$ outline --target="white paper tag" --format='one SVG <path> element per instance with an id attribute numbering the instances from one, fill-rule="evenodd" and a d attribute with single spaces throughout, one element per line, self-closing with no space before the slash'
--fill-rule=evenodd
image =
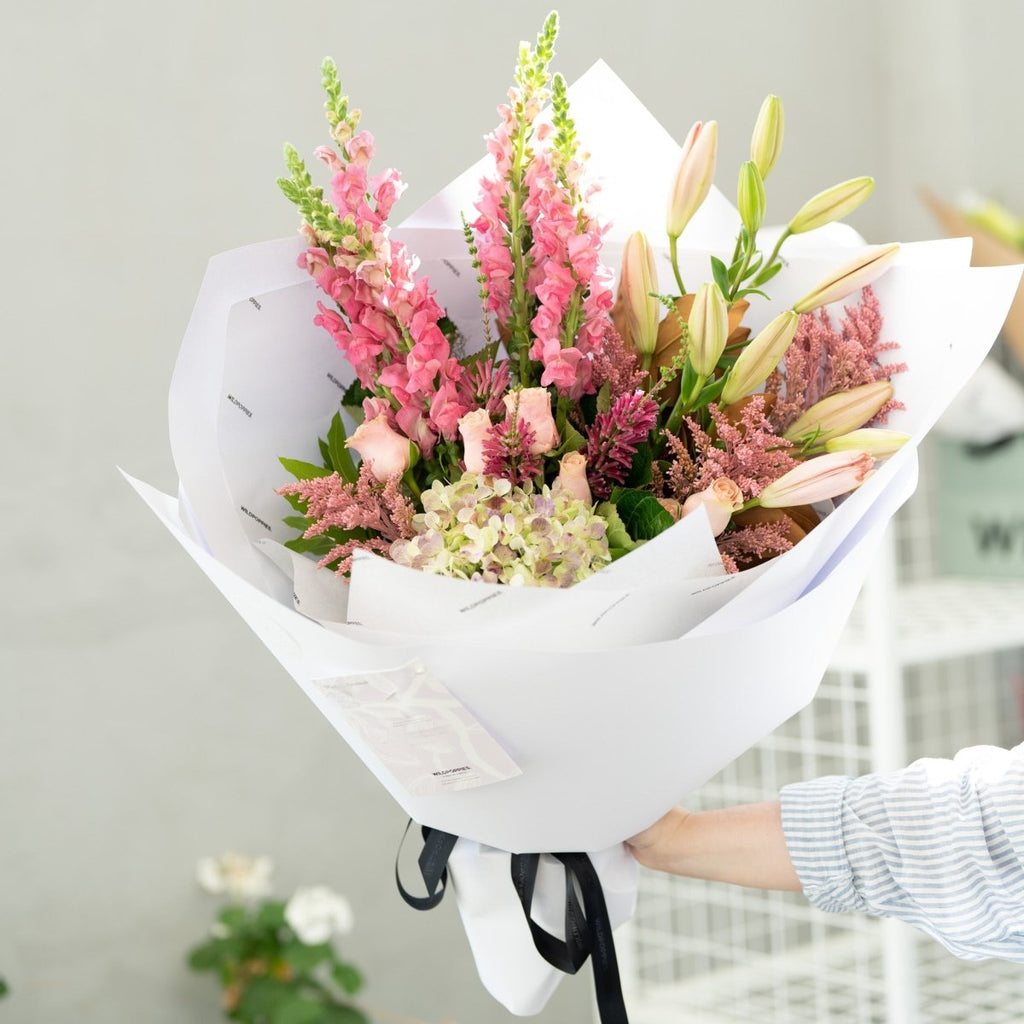
<path id="1" fill-rule="evenodd" d="M 394 670 L 313 680 L 316 686 L 341 710 L 346 719 L 412 796 L 428 796 L 486 785 L 521 775 L 521 769 L 457 698 L 417 659 Z"/>

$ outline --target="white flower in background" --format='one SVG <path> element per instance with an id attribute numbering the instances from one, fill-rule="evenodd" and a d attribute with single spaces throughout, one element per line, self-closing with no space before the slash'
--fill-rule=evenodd
<path id="1" fill-rule="evenodd" d="M 287 904 L 285 910 L 285 919 L 300 940 L 307 945 L 314 945 L 328 941 L 334 934 L 348 934 L 353 928 L 353 915 L 348 901 L 325 886 L 298 888 Z"/>
<path id="2" fill-rule="evenodd" d="M 234 901 L 260 898 L 269 895 L 271 888 L 272 862 L 266 857 L 253 858 L 234 852 L 226 852 L 217 857 L 205 857 L 200 859 L 197 865 L 197 880 L 204 890 L 215 895 L 227 894 Z"/>

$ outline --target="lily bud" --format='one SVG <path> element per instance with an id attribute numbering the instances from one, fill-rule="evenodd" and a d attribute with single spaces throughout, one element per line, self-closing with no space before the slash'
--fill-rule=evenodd
<path id="1" fill-rule="evenodd" d="M 867 452 L 852 450 L 821 455 L 802 463 L 763 489 L 759 497 L 760 506 L 768 508 L 782 508 L 813 503 L 842 495 L 857 488 L 873 473 L 873 460 Z"/>
<path id="2" fill-rule="evenodd" d="M 691 365 L 702 377 L 709 377 L 714 371 L 724 349 L 729 331 L 728 320 L 728 309 L 725 298 L 718 284 L 714 282 L 704 282 L 697 290 L 688 320 L 689 348 L 688 352 Z"/>
<path id="3" fill-rule="evenodd" d="M 777 95 L 771 94 L 763 101 L 755 126 L 751 141 L 750 157 L 757 167 L 762 179 L 766 179 L 776 161 L 781 150 L 784 132 L 784 119 L 782 103 Z"/>
<path id="4" fill-rule="evenodd" d="M 737 205 L 743 225 L 751 235 L 755 234 L 760 228 L 764 218 L 766 202 L 765 191 L 762 177 L 755 162 L 751 160 L 744 163 L 741 167 L 739 176 Z"/>
<path id="5" fill-rule="evenodd" d="M 804 313 L 840 300 L 871 283 L 879 277 L 888 267 L 899 251 L 899 243 L 875 247 L 839 268 L 793 306 L 793 310 L 798 313 Z"/>
<path id="6" fill-rule="evenodd" d="M 858 207 L 868 198 L 874 187 L 874 179 L 866 176 L 845 181 L 819 193 L 806 202 L 789 223 L 787 227 L 790 234 L 804 233 L 841 219 Z"/>
<path id="7" fill-rule="evenodd" d="M 638 231 L 629 237 L 624 250 L 620 286 L 628 328 L 634 348 L 643 355 L 651 355 L 655 350 L 660 319 L 661 304 L 658 298 L 650 294 L 658 291 L 658 280 L 654 253 L 643 232 Z"/>
<path id="8" fill-rule="evenodd" d="M 823 443 L 857 429 L 873 418 L 892 397 L 893 387 L 888 381 L 882 380 L 831 395 L 814 404 L 789 426 L 783 435 L 786 440 L 797 443 L 801 443 L 812 440 Z"/>
<path id="9" fill-rule="evenodd" d="M 799 319 L 798 314 L 787 310 L 773 319 L 741 352 L 730 372 L 721 396 L 721 404 L 730 405 L 742 398 L 753 393 L 768 377 L 783 358 L 796 333 Z"/>
<path id="10" fill-rule="evenodd" d="M 892 430 L 877 428 L 862 428 L 828 440 L 825 444 L 825 451 L 830 452 L 853 450 L 867 451 L 875 460 L 882 460 L 892 455 L 911 439 L 911 435 Z"/>
<path id="11" fill-rule="evenodd" d="M 666 223 L 666 232 L 671 239 L 679 236 L 707 196 L 713 180 L 717 155 L 717 121 L 695 122 L 685 141 L 679 165 L 670 194 Z"/>

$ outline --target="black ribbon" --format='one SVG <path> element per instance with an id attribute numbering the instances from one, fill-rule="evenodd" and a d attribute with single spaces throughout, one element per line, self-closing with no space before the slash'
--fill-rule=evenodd
<path id="1" fill-rule="evenodd" d="M 601 1024 L 628 1024 L 610 921 L 599 877 L 586 853 L 557 853 L 551 855 L 563 865 L 565 876 L 565 939 L 560 939 L 545 930 L 530 916 L 541 854 L 511 854 L 511 878 L 526 917 L 536 949 L 546 962 L 567 974 L 575 975 L 588 958 L 592 956 L 595 991 Z M 412 896 L 402 885 L 396 856 L 396 882 L 403 899 L 416 910 L 428 910 L 438 905 L 443 897 L 447 882 L 447 860 L 457 840 L 457 836 L 424 826 L 421 830 L 425 843 L 417 861 L 428 893 L 425 897 Z M 403 844 L 411 825 L 410 821 L 403 836 Z"/>

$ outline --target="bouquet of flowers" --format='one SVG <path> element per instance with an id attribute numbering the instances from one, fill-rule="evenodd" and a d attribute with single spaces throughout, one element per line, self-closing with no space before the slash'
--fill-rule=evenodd
<path id="1" fill-rule="evenodd" d="M 780 229 L 764 229 L 765 185 L 783 144 L 782 104 L 770 96 L 759 114 L 733 206 L 713 187 L 718 125 L 698 122 L 680 148 L 602 63 L 570 87 L 550 69 L 558 20 L 551 15 L 533 46 L 522 44 L 513 85 L 484 159 L 394 230 L 387 221 L 403 186 L 395 170 L 370 175 L 373 147 L 329 62 L 323 66 L 331 144 L 317 151 L 330 170 L 329 198 L 293 150 L 281 187 L 302 213 L 302 240 L 254 245 L 211 261 L 170 388 L 170 436 L 181 483 L 176 501 L 135 480 L 134 486 L 414 821 L 447 838 L 457 897 L 485 985 L 517 1013 L 538 1010 L 556 983 L 529 915 L 536 879 L 536 919 L 557 937 L 575 886 L 549 899 L 560 868 L 599 876 L 612 925 L 631 914 L 635 867 L 621 843 L 812 699 L 885 524 L 916 485 L 916 445 L 987 352 L 1014 294 L 1020 268 L 972 268 L 961 240 L 871 247 L 838 221 L 870 194 L 871 179 L 855 178 L 815 195 Z M 592 852 L 580 862 L 515 857 L 567 850 Z M 425 857 L 436 885 L 444 858 Z"/>

